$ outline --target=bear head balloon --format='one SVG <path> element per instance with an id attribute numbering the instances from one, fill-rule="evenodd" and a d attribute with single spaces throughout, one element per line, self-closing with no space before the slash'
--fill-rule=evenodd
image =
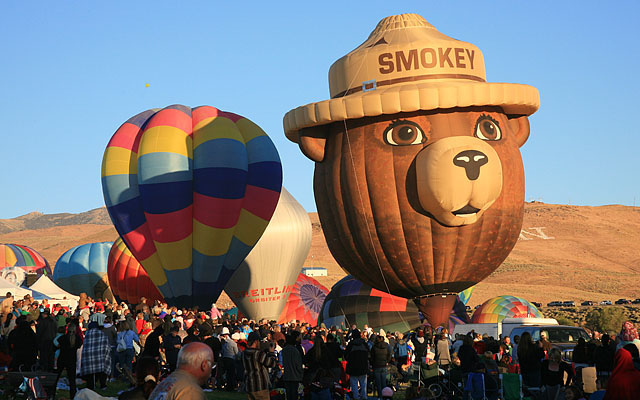
<path id="1" fill-rule="evenodd" d="M 540 106 L 537 89 L 527 85 L 486 82 L 483 55 L 477 46 L 445 36 L 418 14 L 403 14 L 382 19 L 364 43 L 332 65 L 329 72 L 330 100 L 305 105 L 290 111 L 283 117 L 286 137 L 298 144 L 304 154 L 315 162 L 314 193 L 320 219 L 331 252 L 342 268 L 372 287 L 414 300 L 432 325 L 445 323 L 458 293 L 485 278 L 503 262 L 515 244 L 522 225 L 524 201 L 524 171 L 519 147 L 525 143 L 530 133 L 528 117 Z"/>

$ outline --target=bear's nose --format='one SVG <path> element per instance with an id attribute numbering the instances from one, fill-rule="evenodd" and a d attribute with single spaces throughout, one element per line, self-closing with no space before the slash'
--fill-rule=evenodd
<path id="1" fill-rule="evenodd" d="M 473 181 L 479 177 L 480 167 L 488 163 L 488 157 L 483 153 L 479 151 L 475 150 L 466 150 L 459 153 L 454 157 L 453 162 L 454 165 L 464 168 L 468 179 Z"/>

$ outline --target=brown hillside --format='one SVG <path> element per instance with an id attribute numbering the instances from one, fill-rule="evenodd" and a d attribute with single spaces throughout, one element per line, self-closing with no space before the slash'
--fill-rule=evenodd
<path id="1" fill-rule="evenodd" d="M 544 303 L 555 300 L 615 300 L 622 297 L 634 299 L 640 297 L 637 283 L 640 277 L 640 208 L 615 205 L 596 207 L 553 205 L 535 202 L 526 204 L 523 232 L 514 250 L 502 266 L 484 281 L 477 285 L 469 304 L 474 305 L 496 295 L 509 294 Z M 34 213 L 8 220 L 0 220 L 0 243 L 24 243 L 42 253 L 53 266 L 62 253 L 73 246 L 86 243 L 115 240 L 117 236 L 104 207 L 81 214 L 62 214 L 46 215 Z M 317 279 L 329 288 L 345 274 L 329 253 L 316 212 L 310 214 L 313 230 L 312 247 L 304 266 L 326 267 L 330 276 Z M 225 295 L 220 302 L 228 304 L 229 300 Z"/>

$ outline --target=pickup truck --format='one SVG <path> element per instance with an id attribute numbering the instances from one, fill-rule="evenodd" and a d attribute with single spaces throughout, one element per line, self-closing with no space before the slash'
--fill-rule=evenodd
<path id="1" fill-rule="evenodd" d="M 558 325 L 553 326 L 545 325 L 531 325 L 529 326 L 519 326 L 511 330 L 510 335 L 512 343 L 516 335 L 521 337 L 524 332 L 530 332 L 533 342 L 540 340 L 541 334 L 545 334 L 552 346 L 558 348 L 561 352 L 564 360 L 571 362 L 573 350 L 577 343 L 579 338 L 583 338 L 588 342 L 590 338 L 586 331 L 581 327 Z"/>

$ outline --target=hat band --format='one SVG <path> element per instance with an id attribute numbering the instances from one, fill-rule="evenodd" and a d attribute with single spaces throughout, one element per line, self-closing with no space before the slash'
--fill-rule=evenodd
<path id="1" fill-rule="evenodd" d="M 429 74 L 425 75 L 412 76 L 379 81 L 373 80 L 364 82 L 361 86 L 354 87 L 334 95 L 332 98 L 344 97 L 351 94 L 375 89 L 377 87 L 409 82 L 433 79 L 463 79 L 481 82 L 487 82 L 482 78 L 474 75 L 462 74 Z"/>

